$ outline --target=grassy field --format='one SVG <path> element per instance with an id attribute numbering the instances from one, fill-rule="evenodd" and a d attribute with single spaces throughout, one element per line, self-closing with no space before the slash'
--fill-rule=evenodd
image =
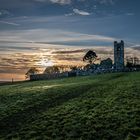
<path id="1" fill-rule="evenodd" d="M 140 72 L 136 72 L 134 73 L 122 73 L 108 74 L 93 76 L 89 76 L 72 78 L 68 78 L 55 80 L 45 81 L 25 82 L 17 84 L 10 85 L 0 86 L 0 139 L 25 140 L 31 139 L 36 140 L 140 140 Z"/>

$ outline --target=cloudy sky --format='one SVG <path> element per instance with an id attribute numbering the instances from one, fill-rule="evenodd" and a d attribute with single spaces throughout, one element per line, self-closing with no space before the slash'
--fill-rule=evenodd
<path id="1" fill-rule="evenodd" d="M 113 48 L 113 41 L 116 40 L 120 41 L 122 38 L 125 42 L 126 52 L 127 55 L 139 55 L 140 34 L 140 27 L 139 29 L 140 21 L 140 0 L 0 0 L 0 80 L 10 80 L 12 77 L 17 80 L 24 79 L 24 75 L 27 70 L 32 66 L 46 67 L 46 66 L 54 64 L 68 64 L 68 63 L 81 65 L 82 57 L 86 51 L 90 48 L 98 52 L 98 56 L 102 58 L 107 57 L 112 54 Z"/>

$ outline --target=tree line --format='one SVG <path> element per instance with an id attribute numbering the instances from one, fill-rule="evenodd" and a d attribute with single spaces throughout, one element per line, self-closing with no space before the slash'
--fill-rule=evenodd
<path id="1" fill-rule="evenodd" d="M 107 59 L 101 61 L 100 64 L 97 64 L 93 63 L 97 60 L 100 60 L 95 52 L 91 50 L 90 50 L 84 55 L 83 60 L 85 62 L 87 62 L 87 65 L 83 66 L 79 66 L 67 65 L 57 65 L 46 67 L 46 68 L 43 73 L 44 74 L 63 73 L 62 72 L 70 71 L 81 70 L 95 69 L 100 66 L 100 68 L 108 69 L 112 68 L 113 64 L 113 60 L 112 62 L 111 58 L 107 58 Z M 140 62 L 139 58 L 135 57 L 128 57 L 127 55 L 126 60 L 126 67 L 130 69 L 133 68 L 140 68 Z M 31 67 L 27 72 L 27 73 L 25 74 L 27 79 L 28 77 L 29 79 L 30 75 L 34 75 L 40 73 L 39 69 L 38 69 L 35 67 Z"/>

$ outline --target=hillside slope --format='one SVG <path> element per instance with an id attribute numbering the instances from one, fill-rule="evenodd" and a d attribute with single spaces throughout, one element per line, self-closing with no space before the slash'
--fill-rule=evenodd
<path id="1" fill-rule="evenodd" d="M 21 139 L 26 140 L 30 139 L 51 140 L 97 140 L 133 140 L 140 139 L 140 72 L 136 72 L 134 73 L 120 73 L 91 76 L 71 78 L 62 79 L 46 81 L 25 82 L 17 84 L 1 86 L 0 90 L 0 139 Z"/>

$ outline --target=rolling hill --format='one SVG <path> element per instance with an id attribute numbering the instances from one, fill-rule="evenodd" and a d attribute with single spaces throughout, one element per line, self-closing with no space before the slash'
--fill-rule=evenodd
<path id="1" fill-rule="evenodd" d="M 107 74 L 92 76 L 78 77 L 68 78 L 46 81 L 39 81 L 18 83 L 11 85 L 6 85 L 0 86 L 0 139 L 10 139 L 17 140 L 21 139 L 26 140 L 30 139 L 37 140 L 106 140 L 136 140 L 140 139 L 140 72 L 135 72 L 133 73 L 121 73 Z"/>

